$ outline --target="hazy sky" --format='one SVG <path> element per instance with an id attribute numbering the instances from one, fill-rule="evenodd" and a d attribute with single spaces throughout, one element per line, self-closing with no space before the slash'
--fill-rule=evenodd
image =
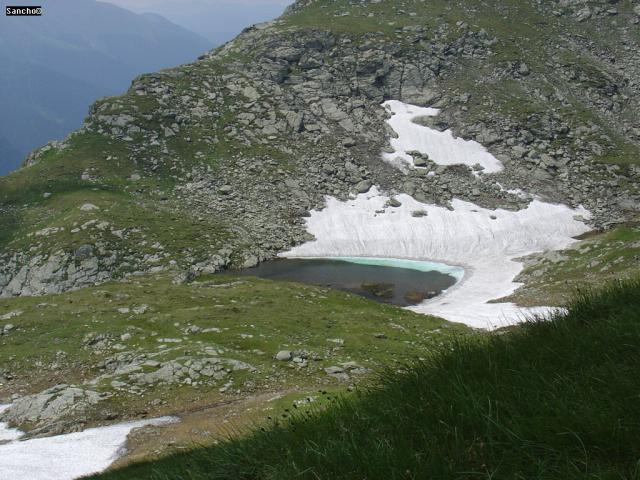
<path id="1" fill-rule="evenodd" d="M 250 25 L 273 19 L 279 16 L 287 5 L 291 4 L 294 0 L 102 0 L 139 13 L 149 12 L 160 14 L 175 23 L 183 26 L 201 35 L 215 43 L 222 43 L 232 38 L 244 28 Z"/>

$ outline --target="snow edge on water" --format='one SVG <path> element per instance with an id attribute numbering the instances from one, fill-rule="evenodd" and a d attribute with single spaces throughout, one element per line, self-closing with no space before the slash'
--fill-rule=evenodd
<path id="1" fill-rule="evenodd" d="M 465 270 L 460 266 L 455 266 L 428 260 L 419 260 L 403 258 L 368 257 L 364 256 L 342 257 L 297 257 L 293 255 L 283 254 L 282 257 L 292 259 L 296 258 L 310 260 L 332 260 L 345 262 L 362 265 L 366 265 L 388 267 L 414 270 L 424 272 L 436 272 L 451 276 L 455 278 L 457 282 L 461 281 L 465 274 Z"/>

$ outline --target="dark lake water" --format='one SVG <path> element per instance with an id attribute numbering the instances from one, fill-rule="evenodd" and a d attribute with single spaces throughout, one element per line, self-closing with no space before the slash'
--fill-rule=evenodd
<path id="1" fill-rule="evenodd" d="M 328 287 L 353 293 L 381 302 L 401 306 L 416 305 L 429 298 L 436 296 L 456 283 L 455 277 L 436 271 L 422 271 L 406 268 L 358 264 L 345 261 L 326 259 L 279 259 L 262 263 L 257 267 L 234 272 L 234 274 L 264 278 L 274 280 L 289 281 Z"/>

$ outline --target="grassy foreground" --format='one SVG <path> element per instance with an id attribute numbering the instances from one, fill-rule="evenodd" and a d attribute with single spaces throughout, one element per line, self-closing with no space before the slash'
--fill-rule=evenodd
<path id="1" fill-rule="evenodd" d="M 345 387 L 369 379 L 374 371 L 387 367 L 399 368 L 448 343 L 453 336 L 475 334 L 466 327 L 326 288 L 219 274 L 200 277 L 192 283 L 175 285 L 171 273 L 132 277 L 57 295 L 0 299 L 0 334 L 7 323 L 15 327 L 0 337 L 0 399 L 9 399 L 13 393 L 34 394 L 58 384 L 73 384 L 102 393 L 107 397 L 90 410 L 79 415 L 92 426 L 110 416 L 120 421 L 141 416 L 162 416 L 270 392 L 274 395 L 294 390 L 303 396 L 322 390 Z M 192 375 L 141 383 L 136 375 L 156 372 L 172 362 L 186 365 L 213 357 L 243 362 L 252 366 L 250 370 L 227 368 L 222 376 Z M 336 367 L 349 362 L 363 368 L 343 381 L 328 375 L 325 368 Z M 280 350 L 306 352 L 307 364 L 274 360 Z M 70 412 L 70 424 L 77 424 L 74 412 Z M 33 425 L 19 425 L 25 430 Z"/>
<path id="2" fill-rule="evenodd" d="M 494 479 L 640 479 L 640 297 L 640 280 L 613 284 L 597 294 L 584 294 L 574 301 L 568 314 L 559 316 L 552 322 L 527 324 L 502 334 L 464 338 L 402 375 L 388 375 L 376 389 L 338 401 L 334 407 L 309 415 L 296 417 L 214 447 L 183 453 L 152 463 L 136 465 L 96 477 L 104 480 L 133 479 L 377 479 L 471 478 Z"/>

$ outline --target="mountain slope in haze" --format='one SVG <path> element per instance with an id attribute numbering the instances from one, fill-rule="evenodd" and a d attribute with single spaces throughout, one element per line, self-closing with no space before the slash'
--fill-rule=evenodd
<path id="1" fill-rule="evenodd" d="M 90 104 L 98 98 L 123 92 L 135 75 L 183 63 L 194 59 L 211 46 L 207 40 L 156 15 L 138 15 L 112 5 L 96 1 L 64 0 L 48 1 L 44 0 L 42 17 L 0 17 L 0 59 L 3 67 L 0 76 L 0 134 L 10 142 L 0 158 L 0 174 L 4 174 L 17 167 L 29 151 L 51 140 L 61 139 L 72 130 L 80 126 Z"/>
<path id="2" fill-rule="evenodd" d="M 108 2 L 139 13 L 151 12 L 156 13 L 210 40 L 213 45 L 220 45 L 232 39 L 243 29 L 248 25 L 274 19 L 281 15 L 288 1 L 272 0 L 248 3 L 229 0 L 210 2 L 198 0 L 155 0 L 151 2 L 133 2 L 129 0 L 107 0 Z"/>

